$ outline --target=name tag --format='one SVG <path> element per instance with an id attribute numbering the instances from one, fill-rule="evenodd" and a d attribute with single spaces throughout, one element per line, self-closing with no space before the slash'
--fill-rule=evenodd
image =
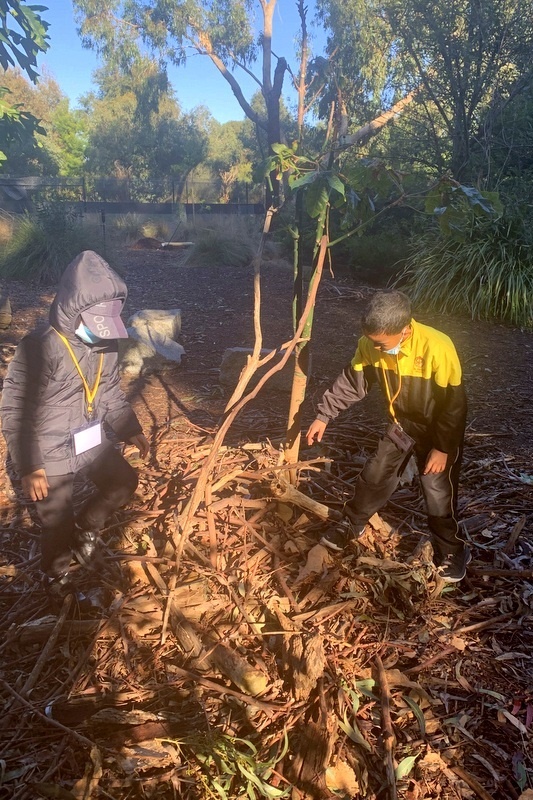
<path id="1" fill-rule="evenodd" d="M 386 433 L 387 437 L 403 452 L 408 452 L 414 447 L 415 442 L 403 429 L 399 424 L 395 423 L 389 426 Z"/>
<path id="2" fill-rule="evenodd" d="M 74 451 L 77 456 L 101 444 L 102 440 L 102 427 L 100 421 L 95 421 L 73 432 L 73 437 Z"/>

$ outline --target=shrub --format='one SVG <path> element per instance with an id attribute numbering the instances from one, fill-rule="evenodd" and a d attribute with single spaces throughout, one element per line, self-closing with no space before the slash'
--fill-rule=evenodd
<path id="1" fill-rule="evenodd" d="M 192 265 L 217 266 L 244 266 L 250 263 L 256 251 L 259 238 L 259 232 L 255 224 L 239 217 L 224 217 L 197 224 L 193 230 L 186 232 L 194 243 L 186 255 L 185 263 Z"/>
<path id="2" fill-rule="evenodd" d="M 168 241 L 171 232 L 167 223 L 159 220 L 147 219 L 138 214 L 132 213 L 128 213 L 117 217 L 113 224 L 115 232 L 128 241 L 134 241 L 140 238 L 154 238 L 163 241 Z"/>
<path id="3" fill-rule="evenodd" d="M 33 215 L 26 214 L 15 224 L 11 238 L 7 243 L 0 257 L 0 276 L 41 283 L 56 283 L 68 263 L 81 251 L 95 248 L 95 233 L 82 225 L 79 215 L 69 211 L 61 204 L 51 204 L 42 207 Z"/>
<path id="4" fill-rule="evenodd" d="M 441 237 L 438 233 L 430 233 L 418 239 L 409 258 L 404 272 L 397 282 L 409 293 L 414 303 L 442 312 L 466 312 L 473 318 L 498 320 L 525 327 L 533 326 L 532 298 L 533 294 L 533 257 L 531 245 L 527 240 L 521 220 L 501 220 L 491 225 L 480 225 L 466 242 Z"/>

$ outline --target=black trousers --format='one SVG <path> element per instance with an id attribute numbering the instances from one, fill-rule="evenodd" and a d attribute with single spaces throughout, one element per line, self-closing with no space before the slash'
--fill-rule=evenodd
<path id="1" fill-rule="evenodd" d="M 83 469 L 82 474 L 91 480 L 96 486 L 96 491 L 91 495 L 75 518 L 73 502 L 73 488 L 75 473 L 47 477 L 49 485 L 48 496 L 44 499 L 36 502 L 35 507 L 42 526 L 41 541 L 41 569 L 51 577 L 57 577 L 67 572 L 71 561 L 74 542 L 75 524 L 84 530 L 99 531 L 105 524 L 108 517 L 131 498 L 138 485 L 137 473 L 116 448 L 110 447 L 105 451 L 88 466 Z"/>
<path id="2" fill-rule="evenodd" d="M 445 556 L 460 551 L 464 545 L 457 520 L 457 495 L 462 449 L 457 452 L 454 458 L 450 457 L 446 468 L 442 473 L 424 475 L 423 471 L 431 446 L 424 436 L 416 441 L 414 452 L 418 467 L 421 487 L 426 507 L 436 563 L 440 563 Z M 348 503 L 349 514 L 357 525 L 363 524 L 387 502 L 395 490 L 412 454 L 403 452 L 386 436 L 380 440 L 376 451 L 366 462 L 356 482 L 354 498 Z"/>

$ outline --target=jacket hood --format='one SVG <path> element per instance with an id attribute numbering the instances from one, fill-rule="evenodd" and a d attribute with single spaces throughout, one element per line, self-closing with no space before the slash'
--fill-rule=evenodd
<path id="1" fill-rule="evenodd" d="M 60 280 L 58 290 L 50 308 L 49 319 L 51 325 L 65 335 L 73 336 L 78 325 L 81 312 L 98 303 L 111 300 L 119 299 L 124 303 L 127 296 L 127 288 L 121 277 L 111 269 L 105 260 L 94 251 L 88 250 L 79 254 L 66 268 Z"/>

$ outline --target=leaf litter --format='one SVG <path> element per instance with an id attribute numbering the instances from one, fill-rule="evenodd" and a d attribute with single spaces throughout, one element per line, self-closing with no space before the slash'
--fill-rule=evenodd
<path id="1" fill-rule="evenodd" d="M 297 493 L 287 502 L 278 444 L 283 438 L 283 418 L 271 402 L 243 412 L 232 427 L 231 443 L 221 448 L 185 542 L 179 528 L 196 482 L 211 449 L 214 428 L 207 413 L 197 426 L 190 419 L 169 417 L 156 425 L 153 458 L 142 468 L 131 451 L 126 454 L 140 470 L 140 486 L 131 504 L 108 523 L 93 569 L 77 568 L 74 575 L 78 595 L 50 604 L 38 574 L 39 538 L 29 510 L 15 493 L 6 490 L 0 522 L 2 544 L 0 610 L 2 728 L 0 734 L 0 797 L 33 800 L 37 797 L 82 798 L 235 798 L 239 797 L 346 798 L 527 800 L 532 795 L 531 726 L 533 722 L 532 637 L 533 567 L 530 535 L 531 493 L 528 466 L 507 462 L 494 437 L 468 433 L 460 502 L 462 523 L 475 555 L 466 580 L 457 586 L 443 586 L 435 573 L 416 478 L 401 487 L 355 546 L 335 557 L 317 542 L 328 523 L 320 509 L 342 510 L 354 481 L 381 428 L 349 416 L 329 430 L 321 452 L 301 452 L 298 491 L 310 502 L 304 508 Z M 79 484 L 76 497 L 81 503 L 89 487 Z"/>

